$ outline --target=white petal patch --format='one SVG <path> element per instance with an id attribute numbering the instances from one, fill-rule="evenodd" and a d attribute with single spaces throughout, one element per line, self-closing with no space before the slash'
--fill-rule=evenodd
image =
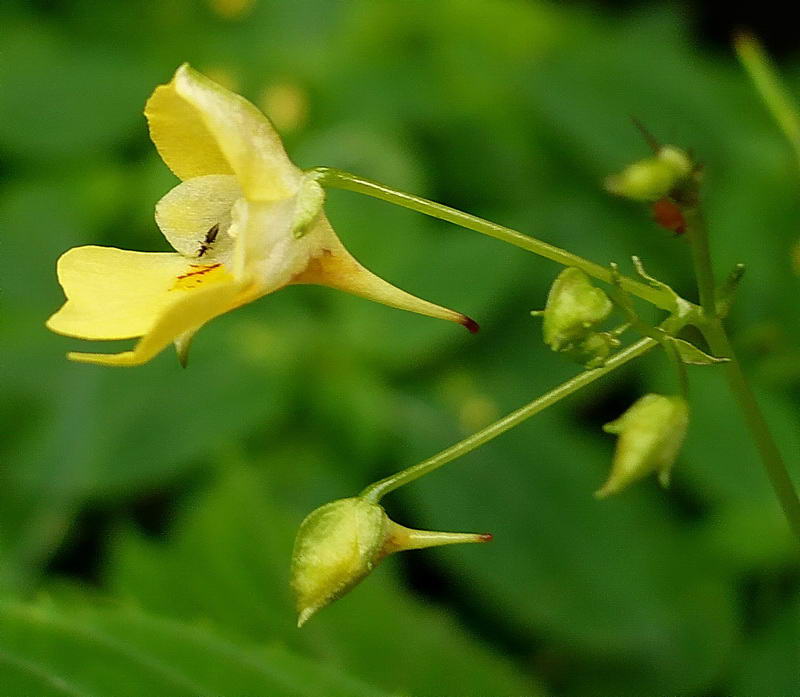
<path id="1" fill-rule="evenodd" d="M 229 233 L 233 204 L 243 195 L 234 175 L 205 175 L 186 180 L 167 193 L 156 205 L 155 216 L 157 224 L 174 249 L 184 256 L 210 262 L 227 262 L 233 251 L 233 240 Z"/>

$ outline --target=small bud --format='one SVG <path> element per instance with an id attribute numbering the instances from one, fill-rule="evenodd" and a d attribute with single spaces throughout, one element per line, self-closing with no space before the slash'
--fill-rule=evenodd
<path id="1" fill-rule="evenodd" d="M 666 487 L 669 482 L 670 471 L 685 437 L 689 418 L 688 404 L 683 397 L 648 394 L 639 399 L 618 419 L 604 426 L 605 431 L 619 436 L 614 456 L 611 473 L 606 483 L 594 494 L 599 499 L 620 491 L 632 483 L 654 472 L 659 472 L 659 482 Z"/>
<path id="2" fill-rule="evenodd" d="M 325 199 L 325 192 L 313 174 L 305 173 L 296 200 L 292 233 L 295 238 L 303 237 L 308 231 L 322 210 Z"/>
<path id="3" fill-rule="evenodd" d="M 593 333 L 593 329 L 607 318 L 611 312 L 613 306 L 607 295 L 600 289 L 593 286 L 585 273 L 578 268 L 568 267 L 561 272 L 552 285 L 549 292 L 545 310 L 531 313 L 535 315 L 543 314 L 543 335 L 545 343 L 554 351 L 570 351 L 586 339 Z"/>
<path id="4" fill-rule="evenodd" d="M 673 146 L 662 146 L 656 155 L 631 164 L 620 173 L 606 178 L 605 185 L 606 189 L 613 194 L 639 201 L 657 201 L 667 196 L 689 178 L 696 167 L 686 152 Z"/>
<path id="5" fill-rule="evenodd" d="M 491 541 L 491 535 L 481 534 L 435 532 L 413 530 L 397 524 L 390 520 L 381 506 L 358 496 L 332 502 L 312 511 L 301 524 L 295 543 L 292 558 L 291 583 L 297 599 L 298 627 L 302 625 L 319 610 L 345 594 L 367 576 L 384 557 L 398 551 L 458 543 Z"/>
<path id="6" fill-rule="evenodd" d="M 594 332 L 581 342 L 566 352 L 573 360 L 589 369 L 602 367 L 605 363 L 612 351 L 619 347 L 621 342 L 612 332 Z"/>

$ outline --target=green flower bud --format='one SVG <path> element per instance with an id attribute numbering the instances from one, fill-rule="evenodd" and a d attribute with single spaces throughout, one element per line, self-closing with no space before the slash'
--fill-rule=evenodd
<path id="1" fill-rule="evenodd" d="M 670 471 L 686 435 L 689 417 L 688 405 L 684 397 L 647 394 L 639 399 L 618 419 L 603 426 L 606 432 L 618 435 L 611 473 L 606 483 L 595 494 L 599 499 L 620 491 L 632 483 L 654 472 L 658 472 L 661 485 L 668 486 Z"/>
<path id="2" fill-rule="evenodd" d="M 595 332 L 566 352 L 570 358 L 590 369 L 602 367 L 613 350 L 619 347 L 621 342 L 615 335 L 610 332 Z"/>
<path id="3" fill-rule="evenodd" d="M 662 146 L 656 155 L 631 164 L 620 173 L 608 177 L 605 182 L 606 189 L 613 194 L 639 201 L 656 201 L 670 194 L 675 188 L 680 186 L 694 172 L 694 164 L 686 152 L 673 146 Z"/>
<path id="4" fill-rule="evenodd" d="M 394 552 L 455 543 L 491 541 L 491 534 L 449 533 L 413 530 L 397 524 L 390 520 L 381 506 L 358 496 L 328 503 L 309 514 L 300 526 L 292 554 L 291 584 L 296 596 L 299 627 L 319 610 L 345 594 L 367 576 L 383 558 Z"/>
<path id="5" fill-rule="evenodd" d="M 609 298 L 602 290 L 593 286 L 588 276 L 578 268 L 568 267 L 562 271 L 551 286 L 544 311 L 534 311 L 533 315 L 543 315 L 543 337 L 546 344 L 554 351 L 569 351 L 585 340 L 593 333 L 593 329 L 608 317 L 613 307 Z"/>

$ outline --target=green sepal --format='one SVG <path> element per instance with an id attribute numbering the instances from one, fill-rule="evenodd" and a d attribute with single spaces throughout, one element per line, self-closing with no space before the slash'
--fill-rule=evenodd
<path id="1" fill-rule="evenodd" d="M 667 310 L 673 315 L 679 318 L 683 318 L 693 311 L 694 305 L 683 298 L 667 284 L 659 280 L 647 273 L 639 256 L 632 256 L 631 259 L 634 267 L 638 275 L 648 282 L 649 285 L 664 292 L 670 299 L 671 306 Z"/>
<path id="2" fill-rule="evenodd" d="M 737 289 L 746 269 L 744 264 L 740 263 L 735 265 L 723 284 L 717 289 L 716 306 L 718 315 L 723 318 L 729 314 Z"/>
<path id="3" fill-rule="evenodd" d="M 613 332 L 596 332 L 591 334 L 582 341 L 569 349 L 564 351 L 571 359 L 589 369 L 599 368 L 605 365 L 606 361 L 614 350 L 619 347 L 621 342 Z"/>
<path id="4" fill-rule="evenodd" d="M 716 357 L 706 353 L 689 342 L 675 337 L 669 337 L 665 339 L 675 348 L 678 356 L 683 363 L 690 365 L 701 366 L 714 365 L 729 362 L 730 358 L 720 357 Z"/>
<path id="5" fill-rule="evenodd" d="M 295 212 L 292 228 L 292 236 L 298 240 L 306 234 L 321 211 L 325 200 L 325 192 L 314 174 L 307 173 L 304 177 L 297 195 Z"/>

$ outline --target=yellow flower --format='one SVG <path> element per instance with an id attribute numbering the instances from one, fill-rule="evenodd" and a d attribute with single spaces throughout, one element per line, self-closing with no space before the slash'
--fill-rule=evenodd
<path id="1" fill-rule="evenodd" d="M 410 295 L 385 282 L 360 265 L 343 246 L 323 213 L 324 193 L 312 174 L 303 172 L 291 162 L 269 120 L 250 103 L 183 64 L 169 84 L 157 87 L 144 109 L 152 139 L 164 161 L 182 181 L 156 204 L 156 222 L 176 252 L 148 253 L 93 246 L 70 249 L 58 261 L 58 276 L 68 300 L 46 323 L 55 332 L 84 339 L 111 340 L 141 337 L 133 350 L 115 354 L 69 353 L 71 360 L 108 365 L 140 365 L 174 342 L 183 362 L 193 333 L 214 317 L 290 284 L 311 283 L 330 286 L 400 309 L 457 322 L 474 331 L 477 325 L 468 317 Z"/>

